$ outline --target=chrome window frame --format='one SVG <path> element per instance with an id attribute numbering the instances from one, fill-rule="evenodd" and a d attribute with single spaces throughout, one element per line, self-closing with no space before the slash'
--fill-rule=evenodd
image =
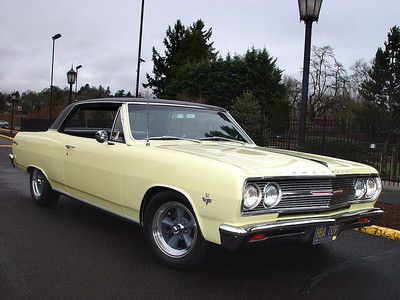
<path id="1" fill-rule="evenodd" d="M 124 121 L 123 117 L 122 112 L 123 105 L 121 105 L 118 109 L 117 113 L 115 118 L 111 129 L 109 141 L 112 142 L 123 144 L 125 144 L 127 143 L 124 130 Z M 124 134 L 124 141 L 120 141 L 112 139 L 113 135 L 113 133 L 117 120 L 120 115 L 121 119 L 122 130 Z"/>
<path id="2" fill-rule="evenodd" d="M 98 102 L 100 101 L 84 101 L 86 102 L 72 104 L 68 107 L 67 105 L 68 111 L 58 127 L 59 128 L 50 128 L 51 130 L 55 130 L 60 133 L 65 134 L 66 134 L 64 131 L 66 126 L 68 123 L 72 118 L 76 112 L 81 110 L 81 106 L 89 106 L 95 104 L 103 105 L 112 104 L 118 104 L 115 106 L 119 106 L 117 112 L 121 109 L 123 103 L 116 101 Z M 114 119 L 112 128 L 111 127 L 111 131 L 112 129 L 114 125 L 115 119 Z"/>

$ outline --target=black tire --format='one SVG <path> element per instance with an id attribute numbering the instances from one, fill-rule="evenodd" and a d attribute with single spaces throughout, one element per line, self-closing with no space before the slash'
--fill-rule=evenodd
<path id="1" fill-rule="evenodd" d="M 144 233 L 147 244 L 160 262 L 169 267 L 177 269 L 190 269 L 194 268 L 204 261 L 207 256 L 210 247 L 210 243 L 205 240 L 198 225 L 198 222 L 194 213 L 186 198 L 179 194 L 172 191 L 164 191 L 154 195 L 146 207 L 144 214 Z M 181 231 L 186 233 L 172 233 L 174 230 L 169 231 L 164 228 L 164 233 L 163 238 L 167 234 L 179 236 L 178 243 L 181 245 L 187 246 L 187 239 L 182 235 L 193 235 L 192 243 L 189 249 L 179 250 L 188 253 L 178 256 L 171 256 L 160 243 L 160 238 L 156 236 L 155 232 L 158 232 L 156 224 L 161 218 L 160 209 L 162 209 L 165 207 L 167 208 L 163 211 L 167 211 L 168 207 L 175 207 L 184 210 L 186 218 L 189 220 L 190 213 L 192 214 L 195 226 L 189 233 L 182 227 Z M 179 226 L 176 222 L 174 227 Z M 166 218 L 171 215 L 166 214 Z M 186 224 L 192 223 L 190 220 Z M 184 220 L 185 216 L 180 219 Z M 173 221 L 177 222 L 178 218 Z M 169 226 L 165 224 L 161 226 Z M 176 245 L 177 249 L 180 246 Z"/>
<path id="2" fill-rule="evenodd" d="M 52 189 L 50 184 L 47 179 L 41 171 L 37 169 L 32 169 L 30 173 L 30 189 L 32 198 L 35 204 L 42 206 L 50 206 L 54 205 L 58 201 L 60 194 Z M 41 184 L 37 183 L 40 181 Z M 40 185 L 40 189 L 38 186 Z"/>

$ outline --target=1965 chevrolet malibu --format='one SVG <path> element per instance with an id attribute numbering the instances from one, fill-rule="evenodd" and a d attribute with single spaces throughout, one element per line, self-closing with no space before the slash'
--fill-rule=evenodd
<path id="1" fill-rule="evenodd" d="M 342 230 L 370 225 L 384 211 L 373 207 L 382 189 L 378 172 L 372 167 L 349 161 L 291 151 L 258 147 L 235 121 L 226 110 L 218 107 L 177 101 L 111 98 L 78 102 L 67 106 L 47 132 L 21 132 L 16 135 L 10 159 L 15 166 L 29 172 L 32 198 L 39 205 L 46 206 L 55 204 L 62 193 L 139 223 L 144 229 L 145 238 L 155 255 L 164 263 L 172 267 L 184 268 L 196 266 L 206 255 L 211 243 L 234 249 L 274 238 L 299 237 L 314 244 L 335 240 Z"/>

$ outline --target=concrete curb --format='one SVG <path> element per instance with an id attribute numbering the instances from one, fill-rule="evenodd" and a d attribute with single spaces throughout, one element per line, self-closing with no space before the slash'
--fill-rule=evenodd
<path id="1" fill-rule="evenodd" d="M 3 138 L 8 140 L 13 141 L 13 138 L 10 137 L 2 134 L 0 134 L 0 138 Z"/>
<path id="2" fill-rule="evenodd" d="M 366 227 L 356 229 L 357 231 L 369 234 L 383 237 L 389 239 L 397 241 L 400 241 L 400 231 L 388 228 L 387 228 L 374 225 Z"/>

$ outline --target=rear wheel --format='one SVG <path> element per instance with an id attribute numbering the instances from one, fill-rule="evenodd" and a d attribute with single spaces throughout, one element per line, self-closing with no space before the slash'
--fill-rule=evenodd
<path id="1" fill-rule="evenodd" d="M 30 173 L 30 186 L 31 194 L 33 201 L 37 204 L 41 206 L 49 206 L 54 205 L 58 201 L 59 197 L 59 193 L 53 190 L 50 184 L 47 179 L 41 171 L 37 169 L 33 169 Z"/>
<path id="2" fill-rule="evenodd" d="M 144 230 L 146 239 L 157 258 L 163 263 L 170 267 L 181 269 L 193 268 L 202 262 L 208 253 L 209 243 L 203 237 L 194 213 L 192 209 L 184 197 L 176 193 L 167 191 L 168 192 L 162 192 L 154 196 L 146 208 L 144 216 Z"/>

